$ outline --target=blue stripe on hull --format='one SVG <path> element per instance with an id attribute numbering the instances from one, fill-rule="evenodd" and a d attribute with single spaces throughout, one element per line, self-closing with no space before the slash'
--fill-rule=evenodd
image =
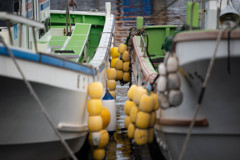
<path id="1" fill-rule="evenodd" d="M 36 62 L 50 65 L 58 67 L 76 71 L 90 75 L 92 75 L 92 71 L 95 76 L 97 73 L 95 68 L 93 72 L 92 70 L 92 68 L 79 64 L 66 60 L 61 59 L 57 57 L 50 56 L 43 54 L 38 54 L 28 53 L 30 52 L 15 49 L 11 49 L 11 50 L 16 58 L 18 58 Z M 0 55 L 2 55 L 9 56 L 9 55 L 5 47 L 4 46 L 0 46 Z M 100 69 L 100 72 L 104 69 L 105 65 L 102 65 Z"/>

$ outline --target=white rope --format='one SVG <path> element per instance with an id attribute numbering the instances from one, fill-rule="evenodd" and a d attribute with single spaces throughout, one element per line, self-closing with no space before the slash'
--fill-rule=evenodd
<path id="1" fill-rule="evenodd" d="M 56 134 L 59 138 L 61 142 L 73 160 L 77 160 L 77 159 L 73 152 L 69 146 L 61 135 L 60 133 L 55 126 L 52 119 L 51 119 L 49 115 L 39 98 L 33 88 L 29 81 L 26 78 L 17 62 L 11 50 L 10 50 L 5 42 L 1 36 L 0 35 L 0 40 L 6 48 L 10 56 L 14 63 L 22 78 L 30 92 L 30 93 L 34 98 L 38 104 L 43 113 L 45 117 L 48 121 L 52 128 L 55 132 Z"/>
<path id="2" fill-rule="evenodd" d="M 208 80 L 211 74 L 212 68 L 213 67 L 216 56 L 216 55 L 221 38 L 224 30 L 223 28 L 222 30 L 220 30 L 219 34 L 218 34 L 216 46 L 212 57 L 208 67 L 207 72 L 205 76 L 204 82 L 202 87 L 202 91 L 200 95 L 200 99 L 198 103 L 197 102 L 195 112 L 190 125 L 189 128 L 187 135 L 184 141 L 184 143 L 179 156 L 179 160 L 182 160 L 187 147 L 188 143 L 190 139 L 193 127 L 195 123 L 196 118 L 199 111 L 200 105 L 201 100 L 202 100 L 205 89 L 207 85 Z"/>

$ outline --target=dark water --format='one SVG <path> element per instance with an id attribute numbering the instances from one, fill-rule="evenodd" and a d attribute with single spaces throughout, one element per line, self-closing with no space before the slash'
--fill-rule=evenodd
<path id="1" fill-rule="evenodd" d="M 74 10 L 81 10 L 88 11 L 92 9 L 98 9 L 98 11 L 104 11 L 105 2 L 111 2 L 112 8 L 112 12 L 115 16 L 115 40 L 113 45 L 117 47 L 120 43 L 124 43 L 128 35 L 128 29 L 136 25 L 136 16 L 144 16 L 144 25 L 161 25 L 174 24 L 176 25 L 183 24 L 185 21 L 186 4 L 187 0 L 180 0 L 153 18 L 149 18 L 149 17 L 165 7 L 174 0 L 86 0 L 76 0 L 78 7 Z M 155 159 L 162 160 L 164 159 L 161 154 L 156 142 L 150 145 L 145 145 L 140 147 L 135 145 L 127 136 L 127 131 L 124 127 L 124 122 L 125 114 L 123 108 L 124 102 L 128 99 L 126 94 L 128 89 L 128 84 L 125 84 L 125 86 L 120 86 L 118 82 L 116 91 L 117 93 L 116 105 L 117 109 L 117 128 L 115 133 L 111 136 L 109 145 L 108 145 L 106 153 L 106 159 L 114 160 L 116 159 L 120 160 L 129 159 L 141 159 L 148 160 Z M 92 159 L 91 149 L 87 141 L 82 149 L 77 155 L 79 159 Z M 51 0 L 51 9 L 60 10 L 65 10 L 66 0 Z"/>

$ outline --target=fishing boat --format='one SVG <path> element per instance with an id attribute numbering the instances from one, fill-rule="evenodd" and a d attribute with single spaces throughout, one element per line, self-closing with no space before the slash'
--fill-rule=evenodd
<path id="1" fill-rule="evenodd" d="M 108 57 L 113 38 L 114 21 L 114 17 L 111 13 L 111 3 L 106 3 L 105 12 L 89 11 L 70 11 L 68 5 L 66 5 L 66 10 L 50 10 L 50 0 L 42 0 L 38 1 L 34 0 L 10 0 L 0 2 L 0 22 L 1 26 L 0 33 L 0 95 L 0 155 L 1 159 L 61 159 L 69 157 L 69 151 L 72 154 L 80 150 L 87 136 L 88 131 L 87 122 L 88 116 L 86 104 L 88 99 L 87 90 L 88 84 L 96 80 L 101 81 L 105 87 L 105 70 L 107 66 Z"/>
<path id="2" fill-rule="evenodd" d="M 155 26 L 145 26 L 144 30 L 148 36 L 148 44 L 146 36 L 142 35 L 137 35 L 132 38 L 133 42 L 133 49 L 132 62 L 133 74 L 138 85 L 142 85 L 146 82 L 150 82 L 155 86 L 155 90 L 158 94 L 160 105 L 164 104 L 158 114 L 157 124 L 155 126 L 155 133 L 156 139 L 166 159 L 192 159 L 196 160 L 205 159 L 239 159 L 240 154 L 238 150 L 240 142 L 240 129 L 239 125 L 240 120 L 239 116 L 240 110 L 238 106 L 240 102 L 239 85 L 240 77 L 238 73 L 240 56 L 240 39 L 239 20 L 239 13 L 233 9 L 230 1 L 221 1 L 221 4 L 214 1 L 207 1 L 199 4 L 190 2 L 187 5 L 187 25 L 183 27 L 186 29 L 178 34 L 171 32 L 170 26 L 162 26 L 162 33 L 157 34 L 157 30 Z M 179 88 L 182 94 L 182 98 L 177 105 L 171 104 L 170 95 L 171 89 L 168 88 L 170 71 L 164 75 L 160 66 L 153 66 L 161 63 L 166 67 L 164 71 L 168 71 L 168 63 L 169 57 L 175 57 L 174 65 L 178 64 L 177 74 L 180 81 Z M 164 46 L 162 52 L 166 55 L 163 61 L 159 59 L 154 61 L 154 57 L 159 54 L 162 45 Z M 168 37 L 164 42 L 156 39 L 167 36 L 172 33 L 172 37 Z M 167 89 L 163 92 L 160 83 L 166 85 Z M 165 76 L 166 82 L 159 80 Z M 141 25 L 137 28 L 141 29 L 142 22 L 137 22 Z M 163 102 L 162 95 L 167 96 Z M 169 42 L 171 47 L 166 47 Z"/>

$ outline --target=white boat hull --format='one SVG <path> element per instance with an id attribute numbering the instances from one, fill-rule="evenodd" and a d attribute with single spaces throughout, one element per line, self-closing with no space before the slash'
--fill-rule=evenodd
<path id="1" fill-rule="evenodd" d="M 1 121 L 0 126 L 2 132 L 0 134 L 0 152 L 1 158 L 8 159 L 31 159 L 57 159 L 68 156 L 68 154 L 60 142 L 54 131 L 50 126 L 36 102 L 30 94 L 30 93 L 23 81 L 21 80 L 0 76 L 0 83 L 1 88 L 0 97 L 1 95 L 0 106 L 1 113 L 0 120 Z M 85 98 L 87 97 L 87 93 L 83 93 L 51 86 L 39 83 L 31 82 L 32 85 L 47 111 L 54 121 L 56 126 L 60 123 L 76 124 L 85 126 L 85 129 L 77 132 L 61 132 L 61 135 L 68 141 L 71 148 L 76 152 L 81 148 L 86 138 L 88 132 L 86 123 L 87 117 L 86 110 L 82 109 L 85 105 Z"/>
<path id="2" fill-rule="evenodd" d="M 231 41 L 230 74 L 227 69 L 228 63 L 227 40 L 223 37 L 224 40 L 222 41 L 218 50 L 216 59 L 210 76 L 202 103 L 198 114 L 197 119 L 206 119 L 209 125 L 204 125 L 193 128 L 192 134 L 186 150 L 183 159 L 187 160 L 191 159 L 198 160 L 226 159 L 237 160 L 240 156 L 239 147 L 240 149 L 240 115 L 239 117 L 240 109 L 240 94 L 239 89 L 240 76 L 239 72 L 240 64 L 240 38 L 232 40 Z M 200 92 L 210 59 L 213 53 L 216 42 L 214 39 L 210 40 L 201 39 L 201 41 L 177 41 L 175 51 L 178 56 L 180 65 L 184 72 L 180 73 L 181 83 L 181 90 L 184 96 L 182 104 L 177 107 L 161 111 L 160 119 L 177 120 L 181 120 L 186 119 L 190 121 L 193 116 Z M 181 126 L 177 124 L 170 125 L 158 123 L 155 128 L 157 140 L 167 159 L 178 159 L 185 138 L 188 131 L 188 127 L 190 123 Z"/>

